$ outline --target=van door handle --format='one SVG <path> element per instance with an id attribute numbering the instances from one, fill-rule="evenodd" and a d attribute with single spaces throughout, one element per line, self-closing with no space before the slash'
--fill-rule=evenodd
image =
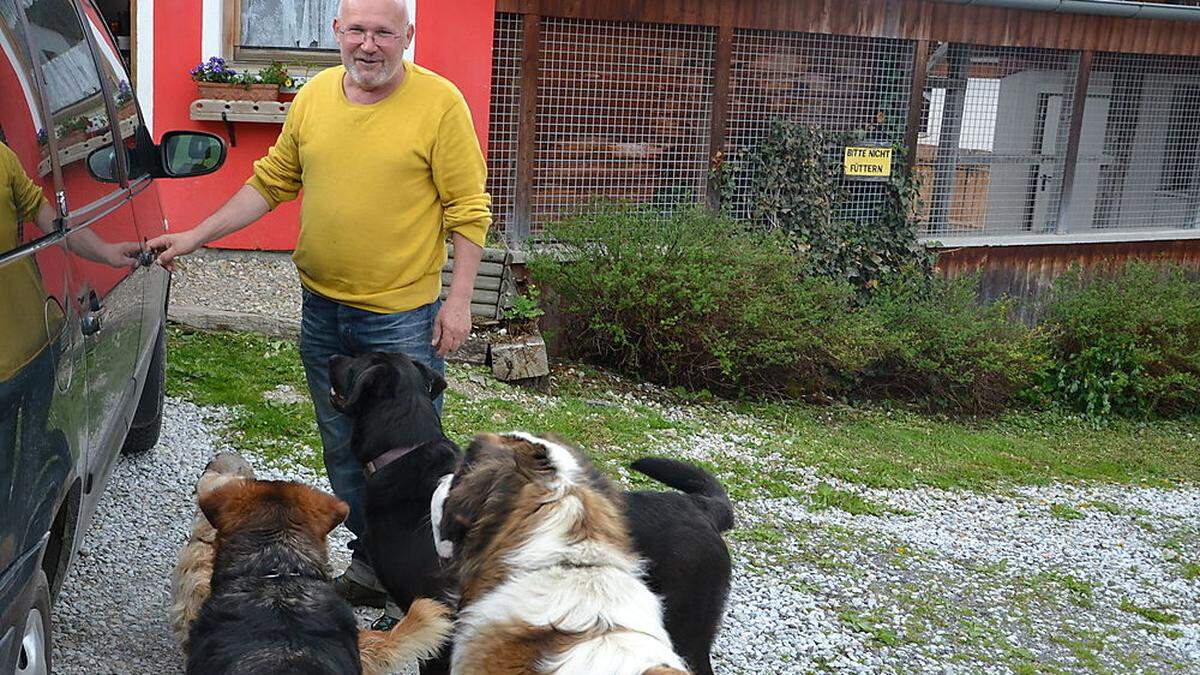
<path id="1" fill-rule="evenodd" d="M 137 255 L 137 266 L 144 267 L 149 267 L 153 265 L 157 257 L 157 252 L 147 249 L 141 249 Z"/>
<path id="2" fill-rule="evenodd" d="M 89 312 L 82 317 L 81 322 L 81 331 L 83 335 L 90 336 L 98 333 L 101 329 L 101 318 L 98 313 L 93 313 Z"/>
<path id="3" fill-rule="evenodd" d="M 97 333 L 101 330 L 102 326 L 101 318 L 102 306 L 98 297 L 94 290 L 90 290 L 86 297 L 88 308 L 81 318 L 81 332 L 86 336 L 90 336 Z"/>

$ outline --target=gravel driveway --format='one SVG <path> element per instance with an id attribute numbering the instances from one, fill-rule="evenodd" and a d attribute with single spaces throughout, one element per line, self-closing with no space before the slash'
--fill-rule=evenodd
<path id="1" fill-rule="evenodd" d="M 875 515 L 855 515 L 802 498 L 762 499 L 737 504 L 739 527 L 729 536 L 735 559 L 734 585 L 724 626 L 713 653 L 718 673 L 875 672 L 1200 672 L 1200 488 L 1191 485 L 1168 490 L 1123 486 L 1058 485 L 987 494 L 934 490 L 873 490 L 805 471 L 798 492 L 818 494 L 823 487 L 848 491 L 887 509 Z M 179 673 L 180 661 L 166 622 L 168 577 L 178 549 L 186 539 L 194 508 L 191 486 L 209 457 L 219 449 L 221 411 L 169 399 L 161 444 L 145 456 L 120 460 L 54 611 L 56 673 Z M 295 321 L 299 311 L 295 271 L 284 255 L 207 254 L 185 260 L 172 288 L 172 302 L 247 312 Z M 717 462 L 734 456 L 750 466 L 778 461 L 774 449 L 755 440 L 716 432 L 660 439 L 663 453 Z M 301 479 L 328 490 L 326 479 L 300 467 L 269 467 L 251 455 L 260 476 Z M 334 568 L 345 565 L 344 528 L 333 533 Z M 536 395 L 512 389 L 506 396 L 527 397 L 526 405 L 540 405 Z"/>
<path id="2" fill-rule="evenodd" d="M 848 484 L 839 486 L 889 507 L 887 515 L 852 515 L 836 509 L 813 510 L 796 498 L 739 503 L 739 529 L 732 534 L 736 564 L 734 587 L 723 632 L 714 651 L 719 673 L 849 672 L 1035 672 L 1044 666 L 1067 672 L 1200 672 L 1200 580 L 1180 575 L 1183 560 L 1200 560 L 1200 490 L 1056 486 L 989 495 L 931 490 L 869 490 Z M 180 662 L 165 617 L 169 573 L 193 515 L 192 484 L 211 454 L 221 448 L 216 432 L 222 412 L 169 399 L 161 443 L 149 454 L 119 461 L 54 612 L 56 673 L 180 673 Z M 252 456 L 261 477 L 302 479 L 328 490 L 325 479 L 302 468 L 270 468 Z M 690 455 L 731 451 L 732 440 L 680 439 Z M 345 564 L 344 528 L 334 532 L 335 569 Z M 830 481 L 813 473 L 804 479 L 814 486 Z M 1051 506 L 1074 504 L 1069 519 Z"/>

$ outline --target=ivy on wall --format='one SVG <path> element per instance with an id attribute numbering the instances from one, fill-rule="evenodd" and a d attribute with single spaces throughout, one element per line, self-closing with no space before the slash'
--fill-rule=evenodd
<path id="1" fill-rule="evenodd" d="M 893 274 L 919 272 L 918 276 L 931 277 L 934 257 L 918 240 L 916 215 L 919 183 L 904 164 L 895 160 L 879 209 L 869 217 L 846 217 L 843 207 L 851 197 L 849 185 L 842 176 L 842 148 L 862 141 L 865 132 L 837 132 L 785 120 L 774 120 L 770 130 L 741 169 L 750 171 L 751 222 L 758 227 L 785 232 L 793 238 L 806 273 L 847 281 L 862 289 L 871 289 Z M 729 162 L 722 163 L 712 183 L 718 186 L 729 183 Z M 902 158 L 906 152 L 899 142 L 893 146 L 893 158 Z"/>

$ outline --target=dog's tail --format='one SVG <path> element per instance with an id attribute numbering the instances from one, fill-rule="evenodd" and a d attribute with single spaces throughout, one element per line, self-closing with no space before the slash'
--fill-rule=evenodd
<path id="1" fill-rule="evenodd" d="M 652 458 L 641 458 L 631 464 L 631 468 L 647 476 L 690 495 L 708 516 L 713 525 L 721 532 L 731 529 L 734 525 L 734 512 L 725 488 L 712 474 L 702 468 L 689 463 L 667 458 Z"/>
<path id="2" fill-rule="evenodd" d="M 363 629 L 359 631 L 358 642 L 364 675 L 383 675 L 394 672 L 407 662 L 429 659 L 436 655 L 450 633 L 452 626 L 449 607 L 433 600 L 419 598 L 414 601 L 402 621 L 386 632 Z"/>

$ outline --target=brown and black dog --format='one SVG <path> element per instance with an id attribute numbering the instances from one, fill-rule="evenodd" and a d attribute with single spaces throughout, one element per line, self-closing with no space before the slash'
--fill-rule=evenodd
<path id="1" fill-rule="evenodd" d="M 481 434 L 472 442 L 444 500 L 433 504 L 432 520 L 439 523 L 439 543 L 451 546 L 459 584 L 460 601 L 453 646 L 451 671 L 457 675 L 533 675 L 546 672 L 561 675 L 681 675 L 687 667 L 675 650 L 663 623 L 662 603 L 643 580 L 643 560 L 637 555 L 623 515 L 621 494 L 580 452 L 558 441 L 515 432 L 501 435 Z"/>
<path id="2" fill-rule="evenodd" d="M 404 620 L 387 633 L 359 632 L 351 607 L 335 593 L 330 582 L 326 536 L 349 512 L 345 503 L 328 494 L 296 482 L 246 480 L 229 482 L 199 497 L 200 510 L 216 530 L 210 595 L 189 627 L 187 673 L 339 673 L 383 672 L 401 662 L 436 654 L 450 629 L 446 607 L 429 600 L 414 602 Z"/>

